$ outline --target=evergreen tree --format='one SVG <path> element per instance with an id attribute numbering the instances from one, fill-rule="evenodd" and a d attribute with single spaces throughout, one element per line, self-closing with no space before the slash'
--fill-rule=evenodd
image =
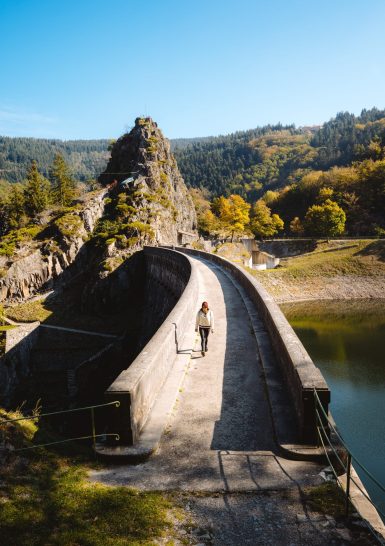
<path id="1" fill-rule="evenodd" d="M 50 170 L 50 179 L 52 186 L 52 199 L 55 204 L 62 206 L 69 206 L 75 197 L 76 192 L 75 181 L 71 175 L 69 168 L 61 154 L 57 154 Z"/>
<path id="2" fill-rule="evenodd" d="M 28 215 L 33 216 L 46 209 L 49 201 L 49 181 L 39 173 L 36 161 L 33 161 L 27 175 L 26 185 L 24 190 L 25 204 L 25 209 Z"/>
<path id="3" fill-rule="evenodd" d="M 13 184 L 8 198 L 1 201 L 0 212 L 0 235 L 4 235 L 10 230 L 25 226 L 27 223 L 28 219 L 25 212 L 25 199 L 23 187 L 19 184 Z"/>

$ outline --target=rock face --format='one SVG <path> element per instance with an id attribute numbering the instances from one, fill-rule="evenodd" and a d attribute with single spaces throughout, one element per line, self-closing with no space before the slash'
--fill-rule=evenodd
<path id="1" fill-rule="evenodd" d="M 12 257 L 0 256 L 0 300 L 10 303 L 23 301 L 40 291 L 49 289 L 58 278 L 66 282 L 70 277 L 87 271 L 88 276 L 82 300 L 85 305 L 97 297 L 105 299 L 106 291 L 110 290 L 104 281 L 131 256 L 146 245 L 175 245 L 190 241 L 197 237 L 196 228 L 197 223 L 195 208 L 190 195 L 184 183 L 170 149 L 170 145 L 151 118 L 138 118 L 131 132 L 123 136 L 114 144 L 106 171 L 100 175 L 100 181 L 106 187 L 101 191 L 88 194 L 71 209 L 48 213 L 49 220 L 41 221 L 44 226 L 40 234 L 29 241 L 19 243 Z M 89 239 L 89 244 L 83 245 Z M 111 280 L 116 283 L 115 277 Z"/>
<path id="2" fill-rule="evenodd" d="M 0 282 L 0 301 L 15 302 L 25 300 L 44 288 L 48 288 L 54 279 L 58 278 L 68 266 L 72 264 L 90 234 L 93 230 L 98 219 L 102 216 L 104 209 L 104 201 L 107 191 L 103 190 L 85 198 L 76 205 L 75 210 L 63 215 L 48 227 L 47 237 L 21 245 L 17 250 L 12 258 L 1 257 L 0 264 L 2 275 Z"/>
<path id="3" fill-rule="evenodd" d="M 115 187 L 117 192 L 124 192 L 129 196 L 131 206 L 135 209 L 131 213 L 130 221 L 138 221 L 147 223 L 154 233 L 154 243 L 159 244 L 175 244 L 182 243 L 185 239 L 195 235 L 197 223 L 195 208 L 177 166 L 175 159 L 170 150 L 169 141 L 165 138 L 155 122 L 150 118 L 136 118 L 135 126 L 130 133 L 124 135 L 114 144 L 106 171 L 100 175 L 99 181 L 104 185 Z"/>

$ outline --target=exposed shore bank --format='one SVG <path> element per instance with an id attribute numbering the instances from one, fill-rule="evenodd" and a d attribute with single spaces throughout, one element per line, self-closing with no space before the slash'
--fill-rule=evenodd
<path id="1" fill-rule="evenodd" d="M 280 266 L 275 269 L 260 271 L 249 270 L 270 293 L 278 304 L 298 301 L 317 300 L 377 299 L 385 298 L 385 240 L 358 240 L 350 242 L 319 241 L 314 251 L 288 257 L 282 258 Z"/>

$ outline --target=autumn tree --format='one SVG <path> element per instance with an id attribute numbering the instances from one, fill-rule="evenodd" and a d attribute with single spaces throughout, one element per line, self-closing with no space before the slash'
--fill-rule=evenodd
<path id="1" fill-rule="evenodd" d="M 335 202 L 327 198 L 324 203 L 320 205 L 316 204 L 310 207 L 307 212 L 304 221 L 304 225 L 307 232 L 312 235 L 326 237 L 340 235 L 344 232 L 346 219 L 345 211 Z"/>
<path id="2" fill-rule="evenodd" d="M 218 220 L 211 210 L 211 204 L 209 200 L 209 193 L 206 189 L 194 188 L 190 188 L 189 191 L 193 201 L 196 210 L 197 216 L 197 220 L 198 228 L 199 232 L 207 236 L 212 235 L 216 232 L 218 225 Z"/>
<path id="3" fill-rule="evenodd" d="M 36 161 L 33 161 L 27 175 L 26 184 L 24 189 L 25 205 L 25 210 L 27 214 L 33 217 L 36 214 L 45 210 L 49 201 L 49 191 L 50 187 L 49 182 L 38 170 Z"/>
<path id="4" fill-rule="evenodd" d="M 74 198 L 76 193 L 76 188 L 75 181 L 71 175 L 69 168 L 61 154 L 57 154 L 50 170 L 50 179 L 52 187 L 52 194 L 53 202 L 61 206 L 66 206 L 70 205 Z"/>
<path id="5" fill-rule="evenodd" d="M 267 237 L 272 236 L 284 229 L 284 223 L 278 214 L 271 214 L 271 210 L 263 200 L 258 200 L 252 208 L 251 212 L 250 227 L 251 230 L 256 237 Z"/>
<path id="6" fill-rule="evenodd" d="M 300 236 L 304 234 L 304 228 L 302 223 L 298 216 L 296 217 L 294 217 L 292 221 L 290 223 L 290 231 L 295 235 Z"/>
<path id="7" fill-rule="evenodd" d="M 321 204 L 325 202 L 327 199 L 331 200 L 334 193 L 334 189 L 328 187 L 324 187 L 319 190 L 319 192 L 316 202 L 317 200 L 317 204 Z"/>
<path id="8" fill-rule="evenodd" d="M 218 215 L 220 223 L 226 232 L 231 234 L 231 241 L 233 241 L 235 233 L 239 235 L 244 233 L 245 229 L 249 222 L 249 211 L 251 207 L 240 195 L 230 195 L 230 197 L 226 198 L 222 196 L 214 200 L 212 207 L 214 211 Z"/>

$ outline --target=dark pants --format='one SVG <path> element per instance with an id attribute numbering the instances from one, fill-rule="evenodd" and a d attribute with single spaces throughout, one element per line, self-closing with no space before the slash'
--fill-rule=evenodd
<path id="1" fill-rule="evenodd" d="M 207 349 L 208 341 L 208 337 L 210 332 L 210 328 L 208 327 L 199 327 L 199 331 L 201 339 L 201 345 L 202 351 L 206 351 Z"/>

